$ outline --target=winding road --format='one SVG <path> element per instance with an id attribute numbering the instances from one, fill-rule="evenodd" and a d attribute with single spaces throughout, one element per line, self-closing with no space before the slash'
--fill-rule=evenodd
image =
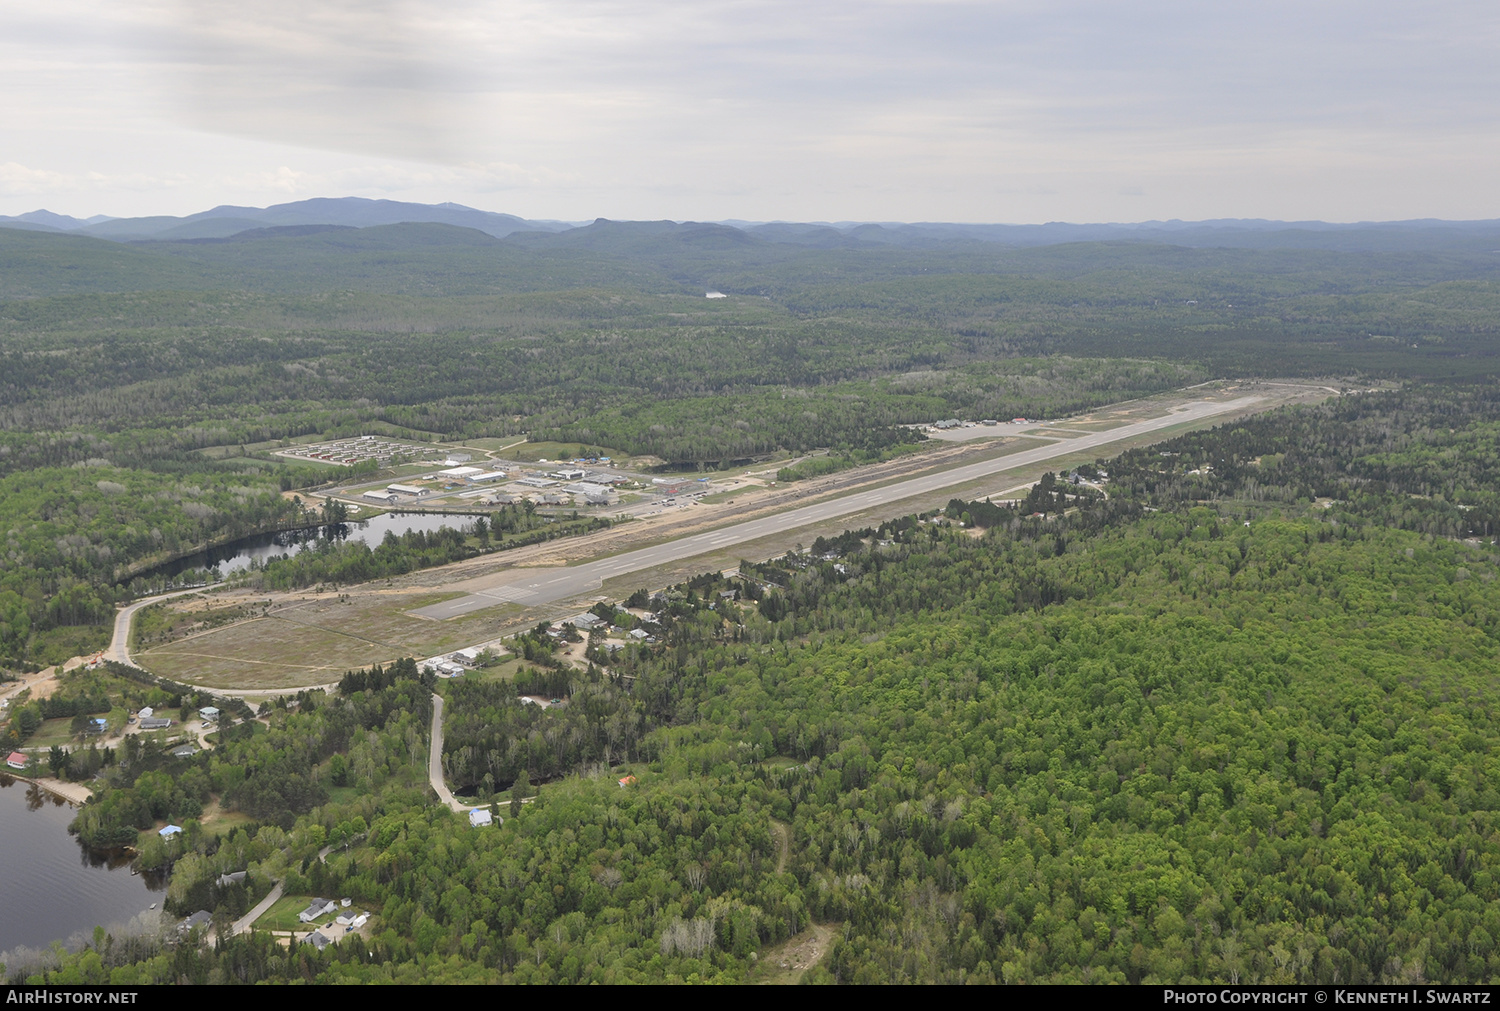
<path id="1" fill-rule="evenodd" d="M 429 767 L 429 777 L 430 783 L 444 805 L 454 812 L 462 813 L 470 810 L 457 801 L 446 785 L 441 762 L 443 746 L 443 715 L 444 699 L 435 692 L 432 696 L 433 706 L 433 713 L 430 736 Z"/>

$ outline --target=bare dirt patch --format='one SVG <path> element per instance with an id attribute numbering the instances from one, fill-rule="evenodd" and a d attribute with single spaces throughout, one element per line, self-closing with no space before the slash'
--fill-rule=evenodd
<path id="1" fill-rule="evenodd" d="M 781 944 L 764 949 L 760 954 L 757 965 L 749 974 L 745 982 L 756 985 L 791 985 L 800 982 L 805 972 L 822 961 L 827 954 L 838 929 L 836 925 L 814 923 L 801 933 Z"/>

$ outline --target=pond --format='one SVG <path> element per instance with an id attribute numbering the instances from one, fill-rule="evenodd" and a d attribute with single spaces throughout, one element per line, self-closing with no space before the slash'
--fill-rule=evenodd
<path id="1" fill-rule="evenodd" d="M 225 577 L 248 568 L 253 561 L 263 564 L 270 559 L 314 548 L 328 539 L 330 531 L 336 540 L 359 541 L 374 549 L 389 532 L 398 536 L 410 531 L 433 531 L 443 527 L 460 528 L 474 523 L 475 515 L 389 512 L 367 519 L 326 526 L 251 536 L 164 564 L 141 574 L 146 580 L 169 579 L 183 572 L 216 568 Z"/>

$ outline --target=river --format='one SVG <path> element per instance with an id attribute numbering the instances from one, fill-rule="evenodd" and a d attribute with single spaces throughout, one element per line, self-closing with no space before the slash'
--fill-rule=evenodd
<path id="1" fill-rule="evenodd" d="M 66 802 L 26 782 L 0 773 L 0 961 L 4 961 L 4 953 L 17 947 L 44 948 L 54 941 L 68 942 L 90 934 L 95 926 L 116 929 L 145 926 L 138 918 L 155 919 L 165 897 L 165 880 L 132 873 L 125 856 L 88 850 L 66 831 L 76 811 Z"/>

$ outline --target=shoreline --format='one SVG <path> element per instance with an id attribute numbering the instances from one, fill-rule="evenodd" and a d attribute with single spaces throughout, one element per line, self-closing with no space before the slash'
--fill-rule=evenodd
<path id="1" fill-rule="evenodd" d="M 81 807 L 93 797 L 92 790 L 80 783 L 73 783 L 50 777 L 36 777 L 25 775 L 14 769 L 4 768 L 0 773 L 18 781 L 29 783 L 63 800 L 76 807 Z"/>

